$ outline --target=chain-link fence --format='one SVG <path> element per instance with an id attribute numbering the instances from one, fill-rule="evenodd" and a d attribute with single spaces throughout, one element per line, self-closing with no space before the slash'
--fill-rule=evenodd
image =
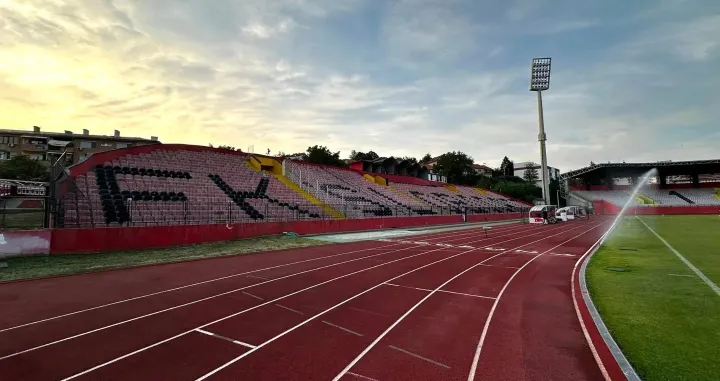
<path id="1" fill-rule="evenodd" d="M 397 205 L 391 207 L 372 204 L 351 203 L 324 205 L 305 203 L 296 204 L 262 198 L 248 198 L 240 201 L 207 202 L 184 200 L 176 195 L 160 193 L 148 195 L 149 200 L 115 199 L 93 201 L 77 197 L 78 193 L 68 192 L 66 197 L 56 201 L 53 208 L 56 212 L 54 226 L 59 228 L 121 226 L 193 225 L 202 224 L 226 224 L 235 223 L 328 220 L 342 218 L 388 218 L 418 216 L 471 215 L 513 213 L 520 218 L 528 213 L 523 208 L 499 207 L 476 208 L 452 207 L 427 207 L 420 209 Z"/>

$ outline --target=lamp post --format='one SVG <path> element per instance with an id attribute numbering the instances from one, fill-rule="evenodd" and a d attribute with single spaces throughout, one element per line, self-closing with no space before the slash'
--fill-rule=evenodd
<path id="1" fill-rule="evenodd" d="M 542 99 L 542 92 L 549 89 L 550 82 L 551 58 L 532 58 L 531 73 L 530 91 L 537 92 L 539 130 L 538 139 L 540 143 L 541 163 L 542 189 L 542 194 L 546 204 L 550 204 L 549 183 L 549 175 L 547 165 L 546 140 L 546 136 L 544 128 L 544 121 Z"/>

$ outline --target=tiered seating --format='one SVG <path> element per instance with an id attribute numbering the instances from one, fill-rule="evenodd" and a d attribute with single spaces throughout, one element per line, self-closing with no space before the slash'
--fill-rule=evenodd
<path id="1" fill-rule="evenodd" d="M 312 205 L 274 178 L 251 170 L 245 163 L 246 156 L 214 152 L 174 151 L 155 150 L 148 154 L 126 155 L 97 166 L 85 175 L 75 178 L 79 190 L 66 200 L 64 214 L 66 224 L 84 226 L 121 224 L 148 225 L 197 224 L 323 218 L 323 212 L 319 207 Z"/>
<path id="2" fill-rule="evenodd" d="M 304 189 L 325 203 L 334 207 L 349 218 L 361 218 L 381 216 L 391 216 L 435 214 L 421 203 L 408 197 L 403 197 L 384 186 L 372 183 L 363 178 L 359 173 L 345 170 L 304 164 L 289 160 L 285 160 L 284 164 L 287 177 Z"/>
<path id="3" fill-rule="evenodd" d="M 359 172 L 286 160 L 283 165 L 286 177 L 327 205 L 316 205 L 291 188 L 274 176 L 251 168 L 247 155 L 213 150 L 181 150 L 159 147 L 146 153 L 128 154 L 118 151 L 114 159 L 96 165 L 86 173 L 74 177 L 74 181 L 64 184 L 63 199 L 58 211 L 60 226 L 80 227 L 130 225 L 134 226 L 276 221 L 299 219 L 329 219 L 338 217 L 333 208 L 348 218 L 365 218 L 383 216 L 416 216 L 436 214 L 460 213 L 466 209 L 472 213 L 500 212 L 517 209 L 510 201 L 498 195 L 482 195 L 470 188 L 460 187 L 458 193 L 441 186 L 433 186 L 393 183 L 393 187 L 377 184 L 364 178 Z"/>
<path id="4" fill-rule="evenodd" d="M 674 191 L 682 195 L 695 203 L 695 205 L 720 205 L 720 200 L 717 196 L 716 190 L 711 188 L 702 188 L 698 189 L 679 189 Z"/>
<path id="5" fill-rule="evenodd" d="M 575 191 L 574 193 L 587 200 L 593 201 L 598 200 L 604 200 L 612 203 L 619 206 L 624 206 L 627 202 L 630 197 L 631 193 L 625 190 L 619 190 L 615 191 Z M 636 199 L 632 199 L 629 206 L 642 206 L 646 204 L 641 203 Z"/>
<path id="6" fill-rule="evenodd" d="M 428 186 L 399 183 L 395 183 L 391 186 L 410 194 L 427 204 L 439 208 L 446 208 L 458 214 L 467 208 L 470 213 L 480 213 L 512 211 L 528 206 L 521 203 L 507 199 L 499 195 L 489 192 L 485 196 L 479 193 L 470 187 L 457 186 L 457 192 L 452 191 L 442 186 Z"/>
<path id="7" fill-rule="evenodd" d="M 716 198 L 714 189 L 704 188 L 699 189 L 679 189 L 671 190 L 649 189 L 641 189 L 640 193 L 651 198 L 656 202 L 656 206 L 678 206 L 701 205 L 720 205 L 720 199 Z M 630 191 L 624 190 L 614 190 L 610 191 L 574 191 L 574 193 L 588 200 L 604 200 L 623 207 L 630 197 Z M 654 206 L 639 202 L 637 199 L 631 200 L 630 206 Z M 685 199 L 692 201 L 692 203 L 687 202 Z"/>
<path id="8" fill-rule="evenodd" d="M 477 207 L 485 208 L 489 207 L 509 211 L 515 210 L 523 208 L 528 208 L 530 205 L 517 201 L 509 199 L 502 195 L 492 192 L 486 190 L 484 195 L 479 193 L 474 189 L 476 188 L 460 186 L 457 188 L 459 193 L 464 196 L 478 201 Z"/>

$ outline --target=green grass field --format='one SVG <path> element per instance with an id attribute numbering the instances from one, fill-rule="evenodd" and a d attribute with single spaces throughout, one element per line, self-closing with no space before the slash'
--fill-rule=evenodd
<path id="1" fill-rule="evenodd" d="M 299 237 L 277 236 L 267 236 L 248 239 L 173 247 L 169 248 L 89 254 L 36 256 L 10 258 L 6 260 L 8 266 L 0 269 L 0 281 L 6 281 L 60 275 L 65 275 L 131 267 L 161 263 L 170 263 L 196 259 L 235 255 L 240 255 L 266 251 L 314 246 L 327 244 L 327 242 Z"/>
<path id="2" fill-rule="evenodd" d="M 605 243 L 592 258 L 588 266 L 586 277 L 590 294 L 609 330 L 642 380 L 720 380 L 720 296 L 684 263 L 636 217 L 626 217 Z M 712 281 L 716 285 L 720 284 L 720 216 L 642 216 L 642 220 Z"/>

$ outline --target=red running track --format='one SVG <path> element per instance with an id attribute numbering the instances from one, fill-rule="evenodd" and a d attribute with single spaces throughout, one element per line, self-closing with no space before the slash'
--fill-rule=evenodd
<path id="1" fill-rule="evenodd" d="M 403 242 L 367 241 L 56 278 L 0 284 L 0 380 L 56 380 L 60 379 L 113 380 L 198 380 L 361 380 L 600 379 L 604 378 L 583 335 L 571 299 L 570 279 L 574 264 L 608 229 L 610 220 L 599 220 L 555 225 L 511 225 L 494 228 L 488 236 L 477 229 L 405 237 Z"/>

